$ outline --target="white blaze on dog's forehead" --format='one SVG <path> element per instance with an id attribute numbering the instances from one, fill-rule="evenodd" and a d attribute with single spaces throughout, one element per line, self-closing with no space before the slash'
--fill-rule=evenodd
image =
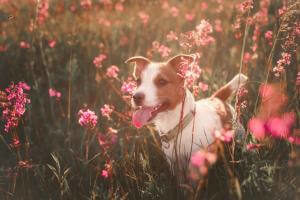
<path id="1" fill-rule="evenodd" d="M 157 100 L 156 91 L 157 89 L 154 83 L 154 80 L 159 73 L 159 67 L 157 63 L 151 63 L 142 71 L 141 78 L 141 85 L 137 88 L 136 92 L 141 92 L 145 94 L 145 103 L 144 101 L 145 106 L 154 106 L 158 103 Z"/>

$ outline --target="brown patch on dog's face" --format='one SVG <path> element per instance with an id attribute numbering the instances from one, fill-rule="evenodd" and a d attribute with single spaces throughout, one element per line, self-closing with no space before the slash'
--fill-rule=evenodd
<path id="1" fill-rule="evenodd" d="M 157 97 L 159 98 L 160 102 L 163 102 L 168 104 L 168 110 L 172 110 L 173 109 L 180 103 L 181 103 L 184 97 L 184 79 L 178 75 L 174 67 L 167 63 L 162 63 L 159 67 L 160 72 L 154 80 L 154 83 L 157 88 Z"/>

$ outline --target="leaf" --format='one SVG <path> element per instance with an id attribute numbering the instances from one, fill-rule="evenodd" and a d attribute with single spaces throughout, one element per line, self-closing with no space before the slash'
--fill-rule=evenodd
<path id="1" fill-rule="evenodd" d="M 93 156 L 90 160 L 86 161 L 85 164 L 88 164 L 99 156 L 101 155 L 101 153 L 97 153 L 97 154 Z"/>
<path id="2" fill-rule="evenodd" d="M 53 173 L 56 177 L 58 181 L 60 180 L 59 176 L 57 172 L 57 169 L 51 165 L 49 164 L 47 164 L 48 167 Z"/>
<path id="3" fill-rule="evenodd" d="M 58 170 L 57 170 L 60 175 L 60 170 L 61 172 L 60 168 L 60 164 L 58 159 L 52 152 L 51 155 L 55 162 Z"/>

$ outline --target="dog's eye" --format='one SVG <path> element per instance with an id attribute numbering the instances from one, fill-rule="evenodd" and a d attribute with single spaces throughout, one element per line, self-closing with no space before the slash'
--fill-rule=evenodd
<path id="1" fill-rule="evenodd" d="M 167 84 L 169 82 L 166 80 L 161 78 L 161 79 L 158 80 L 158 84 L 159 86 L 163 86 Z"/>
<path id="2" fill-rule="evenodd" d="M 138 86 L 141 84 L 141 79 L 139 77 L 136 81 Z"/>

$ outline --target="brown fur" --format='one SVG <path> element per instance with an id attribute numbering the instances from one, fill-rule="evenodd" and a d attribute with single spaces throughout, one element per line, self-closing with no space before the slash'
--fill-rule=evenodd
<path id="1" fill-rule="evenodd" d="M 175 108 L 177 104 L 178 104 L 183 100 L 184 96 L 184 87 L 183 89 L 184 84 L 184 80 L 181 78 L 170 64 L 163 63 L 158 67 L 160 67 L 160 71 L 159 75 L 155 78 L 154 82 L 157 86 L 158 84 L 159 79 L 163 78 L 163 79 L 167 80 L 168 83 L 166 85 L 159 87 L 158 85 L 157 95 L 159 99 L 161 99 L 162 103 L 167 101 L 169 105 L 168 108 L 170 110 Z"/>
<path id="2" fill-rule="evenodd" d="M 232 92 L 232 91 L 228 85 L 226 85 L 224 86 L 215 92 L 212 96 L 213 97 L 219 98 L 220 100 L 225 101 L 231 96 Z"/>

